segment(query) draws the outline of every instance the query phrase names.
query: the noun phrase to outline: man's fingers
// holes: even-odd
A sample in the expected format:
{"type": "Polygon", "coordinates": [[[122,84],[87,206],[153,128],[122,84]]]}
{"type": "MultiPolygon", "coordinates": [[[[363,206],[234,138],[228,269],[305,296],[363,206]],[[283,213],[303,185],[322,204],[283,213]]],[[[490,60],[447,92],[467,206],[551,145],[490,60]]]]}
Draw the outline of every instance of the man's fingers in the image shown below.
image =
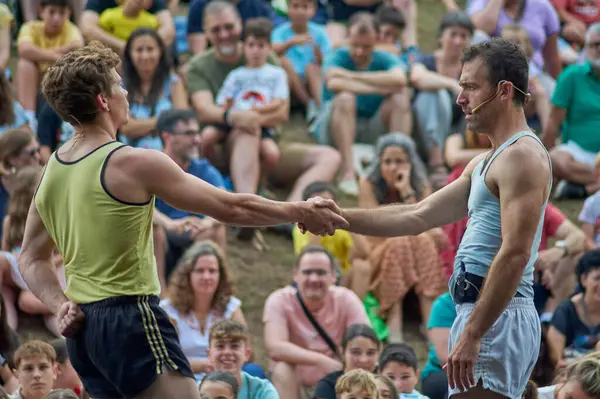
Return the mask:
{"type": "Polygon", "coordinates": [[[470,362],[467,367],[467,375],[468,379],[467,384],[468,382],[468,388],[475,386],[475,382],[474,369],[475,362],[470,362]]]}
{"type": "Polygon", "coordinates": [[[449,385],[451,389],[455,389],[454,376],[454,368],[453,359],[449,357],[447,363],[447,367],[446,371],[448,378],[449,385]]]}

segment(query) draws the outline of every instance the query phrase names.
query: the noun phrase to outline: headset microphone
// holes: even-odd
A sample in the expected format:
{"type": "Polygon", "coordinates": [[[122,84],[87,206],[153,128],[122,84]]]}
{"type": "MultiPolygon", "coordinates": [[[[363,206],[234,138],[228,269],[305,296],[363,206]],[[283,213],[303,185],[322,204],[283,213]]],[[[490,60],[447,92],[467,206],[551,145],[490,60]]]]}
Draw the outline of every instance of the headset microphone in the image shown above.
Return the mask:
{"type": "MultiPolygon", "coordinates": [[[[496,92],[488,99],[484,101],[477,106],[472,109],[471,114],[475,114],[482,107],[490,102],[500,93],[500,89],[499,85],[506,82],[508,82],[504,80],[503,80],[498,83],[498,88],[496,92]]],[[[512,87],[526,96],[524,104],[527,104],[531,99],[531,95],[530,93],[526,93],[522,90],[517,87],[511,82],[512,87]]]]}

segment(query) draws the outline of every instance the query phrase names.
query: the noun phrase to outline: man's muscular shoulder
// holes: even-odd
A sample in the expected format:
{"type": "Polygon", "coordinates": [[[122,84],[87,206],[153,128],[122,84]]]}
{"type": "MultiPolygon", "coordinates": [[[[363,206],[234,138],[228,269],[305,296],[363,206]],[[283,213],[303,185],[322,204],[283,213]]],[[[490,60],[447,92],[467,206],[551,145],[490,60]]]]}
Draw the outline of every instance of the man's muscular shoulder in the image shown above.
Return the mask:
{"type": "Polygon", "coordinates": [[[550,173],[550,164],[548,154],[543,146],[532,137],[523,137],[505,149],[497,158],[490,167],[486,180],[492,180],[493,185],[496,190],[506,184],[515,185],[527,189],[538,187],[549,191],[550,173]]]}

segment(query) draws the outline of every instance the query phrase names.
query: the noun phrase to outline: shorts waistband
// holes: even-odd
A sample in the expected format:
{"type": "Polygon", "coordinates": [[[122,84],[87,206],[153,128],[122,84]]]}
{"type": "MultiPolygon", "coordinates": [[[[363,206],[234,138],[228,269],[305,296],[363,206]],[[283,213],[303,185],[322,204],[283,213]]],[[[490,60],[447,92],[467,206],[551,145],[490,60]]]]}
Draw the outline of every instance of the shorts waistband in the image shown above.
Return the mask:
{"type": "MultiPolygon", "coordinates": [[[[514,309],[521,309],[535,307],[533,298],[519,297],[513,297],[505,309],[505,310],[514,309]]],[[[471,309],[475,307],[475,303],[465,303],[461,304],[457,304],[456,307],[457,312],[463,309],[471,309]]]]}
{"type": "Polygon", "coordinates": [[[143,295],[141,296],[119,296],[107,298],[99,301],[82,304],[79,304],[79,307],[83,309],[89,308],[108,307],[127,305],[136,304],[142,301],[147,302],[152,305],[158,305],[160,301],[159,297],[155,295],[143,295]]]}

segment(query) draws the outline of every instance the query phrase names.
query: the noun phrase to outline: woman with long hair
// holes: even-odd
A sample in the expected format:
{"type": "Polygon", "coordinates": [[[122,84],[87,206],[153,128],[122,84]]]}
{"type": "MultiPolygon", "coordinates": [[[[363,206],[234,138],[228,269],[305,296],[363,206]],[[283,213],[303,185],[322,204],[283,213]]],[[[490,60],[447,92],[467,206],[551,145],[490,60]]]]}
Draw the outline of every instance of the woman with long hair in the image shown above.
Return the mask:
{"type": "Polygon", "coordinates": [[[15,99],[13,87],[8,80],[4,71],[5,70],[0,69],[0,111],[0,136],[4,134],[8,129],[29,127],[35,129],[35,121],[25,111],[19,102],[15,99]]]}
{"type": "MultiPolygon", "coordinates": [[[[447,240],[441,229],[434,229],[417,236],[387,238],[367,237],[371,247],[369,259],[372,267],[371,282],[371,291],[379,303],[380,316],[386,319],[389,330],[389,341],[394,342],[402,341],[402,300],[413,287],[419,299],[422,319],[426,324],[434,299],[447,289],[447,282],[442,269],[438,251],[446,245],[447,240]]],[[[402,133],[393,133],[381,137],[377,142],[376,154],[368,173],[359,183],[359,206],[363,208],[372,208],[394,204],[413,204],[423,199],[431,193],[431,188],[427,179],[425,167],[419,158],[413,141],[402,133]]]]}
{"type": "MultiPolygon", "coordinates": [[[[46,326],[54,335],[59,336],[57,319],[41,301],[31,293],[22,278],[19,270],[17,261],[24,234],[26,221],[29,210],[40,175],[42,168],[38,165],[32,165],[21,168],[15,175],[15,180],[8,208],[8,212],[3,221],[2,250],[13,255],[10,259],[12,276],[12,281],[18,291],[18,303],[20,310],[28,314],[43,315],[46,326]]],[[[62,268],[58,268],[57,273],[62,274],[62,268]]]]}
{"type": "Polygon", "coordinates": [[[123,85],[128,92],[127,96],[129,103],[131,116],[127,124],[122,127],[120,132],[122,141],[135,147],[147,148],[162,150],[162,141],[156,129],[156,123],[158,116],[162,111],[173,108],[187,109],[189,106],[186,92],[182,81],[173,71],[168,50],[163,41],[156,31],[150,28],[139,28],[130,35],[124,51],[123,62],[123,85]]]}
{"type": "Polygon", "coordinates": [[[335,385],[339,378],[346,373],[353,370],[360,369],[370,372],[375,370],[382,345],[372,327],[364,324],[352,324],[345,330],[341,343],[344,368],[341,370],[333,372],[327,375],[320,380],[317,385],[313,397],[317,399],[336,399],[335,385]]]}
{"type": "Polygon", "coordinates": [[[414,104],[415,117],[419,133],[427,151],[429,171],[432,183],[437,188],[444,185],[447,174],[443,156],[443,151],[446,138],[450,134],[458,132],[463,133],[466,126],[463,112],[460,106],[456,105],[456,99],[461,90],[458,82],[462,68],[461,59],[462,52],[469,44],[473,35],[474,28],[468,16],[462,12],[457,11],[446,14],[439,25],[438,38],[439,48],[431,54],[422,54],[411,69],[411,82],[418,91],[415,97],[414,104]]]}
{"type": "MultiPolygon", "coordinates": [[[[34,133],[26,128],[7,130],[0,138],[0,217],[3,221],[8,211],[10,198],[17,180],[16,176],[19,170],[29,165],[40,165],[40,148],[34,133]]],[[[1,292],[6,304],[6,311],[9,325],[15,330],[18,322],[17,317],[16,305],[18,291],[13,279],[13,268],[12,264],[16,264],[16,260],[11,252],[0,251],[0,274],[1,292]]],[[[2,223],[0,225],[0,236],[4,236],[2,223]]]]}
{"type": "MultiPolygon", "coordinates": [[[[225,319],[231,319],[247,325],[241,307],[241,301],[233,295],[234,289],[229,277],[228,269],[219,248],[212,241],[202,241],[192,245],[185,253],[171,275],[168,283],[167,298],[161,301],[161,305],[178,329],[180,343],[184,353],[189,360],[198,382],[205,374],[213,371],[213,367],[208,360],[209,334],[211,327],[218,321],[225,319]]],[[[250,374],[255,374],[244,368],[250,374]]]]}

